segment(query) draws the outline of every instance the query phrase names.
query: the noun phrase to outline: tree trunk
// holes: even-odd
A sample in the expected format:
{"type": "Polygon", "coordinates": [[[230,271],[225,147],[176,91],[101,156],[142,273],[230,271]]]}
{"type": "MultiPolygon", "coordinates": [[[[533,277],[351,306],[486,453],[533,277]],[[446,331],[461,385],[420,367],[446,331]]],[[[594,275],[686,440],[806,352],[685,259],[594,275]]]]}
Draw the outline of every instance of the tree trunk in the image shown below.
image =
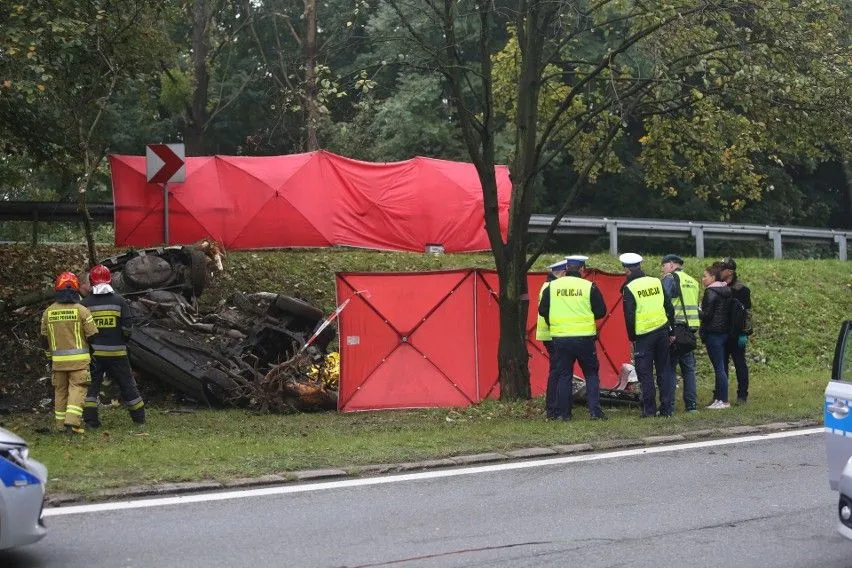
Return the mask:
{"type": "Polygon", "coordinates": [[[92,220],[87,208],[86,197],[87,188],[89,181],[90,175],[89,171],[85,171],[78,184],[78,210],[81,215],[84,228],[84,232],[89,256],[89,269],[97,263],[97,256],[92,228],[92,220]]]}
{"type": "MultiPolygon", "coordinates": [[[[519,258],[511,258],[498,273],[500,284],[500,337],[498,349],[498,363],[501,400],[522,400],[529,399],[531,395],[528,361],[529,357],[526,338],[526,325],[529,302],[526,281],[525,258],[522,252],[519,258]]],[[[518,253],[508,250],[508,254],[513,257],[518,253]]]]}
{"type": "Polygon", "coordinates": [[[184,139],[187,155],[205,155],[204,130],[207,118],[207,111],[209,80],[207,64],[209,49],[207,34],[207,27],[209,19],[207,0],[194,0],[192,11],[192,59],[194,78],[194,86],[191,103],[188,109],[188,121],[184,139]]]}
{"type": "Polygon", "coordinates": [[[531,213],[534,190],[532,183],[537,162],[537,134],[540,62],[543,41],[539,26],[539,2],[531,2],[525,18],[518,22],[519,38],[524,54],[518,86],[515,153],[512,162],[512,191],[510,203],[507,243],[503,249],[506,262],[497,270],[501,277],[501,295],[500,299],[501,325],[500,343],[498,354],[502,400],[529,399],[531,395],[530,388],[526,326],[529,304],[526,269],[527,259],[526,252],[528,223],[531,213]]]}
{"type": "Polygon", "coordinates": [[[317,130],[319,122],[319,114],[317,102],[317,75],[316,70],[317,48],[317,31],[316,0],[304,0],[305,7],[304,14],[306,28],[304,45],[305,79],[304,108],[307,140],[306,141],[306,151],[315,151],[319,149],[317,130]]]}
{"type": "Polygon", "coordinates": [[[847,220],[845,229],[846,228],[852,227],[852,158],[843,159],[843,171],[845,175],[846,185],[846,210],[849,214],[845,216],[847,220]]]}

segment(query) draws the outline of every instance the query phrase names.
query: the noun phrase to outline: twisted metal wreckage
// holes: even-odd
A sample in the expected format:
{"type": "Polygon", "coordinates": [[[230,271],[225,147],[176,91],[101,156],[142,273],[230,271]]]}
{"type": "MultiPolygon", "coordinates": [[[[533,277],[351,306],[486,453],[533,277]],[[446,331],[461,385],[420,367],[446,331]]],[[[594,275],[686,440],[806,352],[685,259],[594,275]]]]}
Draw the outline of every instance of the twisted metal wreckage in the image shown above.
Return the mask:
{"type": "Polygon", "coordinates": [[[211,271],[223,271],[221,250],[212,241],[203,241],[195,246],[177,246],[136,250],[101,261],[113,272],[113,287],[130,301],[135,327],[127,347],[131,364],[143,376],[162,382],[202,403],[212,406],[245,406],[271,412],[333,410],[337,407],[336,372],[336,354],[326,355],[326,350],[335,337],[335,328],[323,324],[325,314],[311,305],[288,295],[266,292],[246,293],[236,292],[213,311],[201,312],[196,302],[206,286],[211,271]]]}

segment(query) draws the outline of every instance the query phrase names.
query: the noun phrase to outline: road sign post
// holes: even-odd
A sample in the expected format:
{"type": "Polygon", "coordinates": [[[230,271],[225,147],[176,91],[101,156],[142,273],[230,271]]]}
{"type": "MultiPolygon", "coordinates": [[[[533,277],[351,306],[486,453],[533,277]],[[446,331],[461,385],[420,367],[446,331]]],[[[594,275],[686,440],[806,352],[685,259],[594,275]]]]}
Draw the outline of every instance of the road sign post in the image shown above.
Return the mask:
{"type": "Polygon", "coordinates": [[[181,183],[185,181],[186,170],[185,161],[185,147],[183,143],[177,144],[151,144],[146,146],[146,170],[148,183],[155,183],[162,184],[163,192],[164,244],[169,245],[168,183],[181,183]]]}

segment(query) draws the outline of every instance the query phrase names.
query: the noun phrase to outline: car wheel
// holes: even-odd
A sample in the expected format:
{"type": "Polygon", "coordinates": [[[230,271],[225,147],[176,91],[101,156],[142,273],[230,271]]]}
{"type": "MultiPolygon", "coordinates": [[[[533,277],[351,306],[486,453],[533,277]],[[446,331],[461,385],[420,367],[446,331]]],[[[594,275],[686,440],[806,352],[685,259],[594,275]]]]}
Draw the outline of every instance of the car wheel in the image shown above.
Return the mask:
{"type": "Polygon", "coordinates": [[[190,264],[188,274],[188,282],[189,288],[195,297],[199,297],[207,285],[207,256],[201,251],[194,250],[190,252],[190,264]]]}
{"type": "Polygon", "coordinates": [[[279,294],[274,304],[277,309],[295,316],[305,318],[314,321],[322,321],[325,317],[322,311],[299,299],[279,294]]]}

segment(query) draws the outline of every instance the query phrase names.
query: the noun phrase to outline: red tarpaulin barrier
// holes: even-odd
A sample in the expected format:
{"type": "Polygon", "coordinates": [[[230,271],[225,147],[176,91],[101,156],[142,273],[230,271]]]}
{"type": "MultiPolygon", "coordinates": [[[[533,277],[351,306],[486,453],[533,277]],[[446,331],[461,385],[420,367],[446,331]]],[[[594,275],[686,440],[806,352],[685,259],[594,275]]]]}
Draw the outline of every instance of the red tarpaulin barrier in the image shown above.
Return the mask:
{"type": "MultiPolygon", "coordinates": [[[[499,326],[498,286],[496,272],[488,270],[468,269],[448,271],[409,273],[338,273],[336,279],[338,304],[351,299],[339,318],[341,365],[339,410],[346,411],[398,408],[464,406],[499,396],[497,357],[499,326]]],[[[616,387],[621,364],[631,362],[631,349],[625,330],[620,291],[625,275],[590,270],[585,277],[596,283],[604,297],[609,312],[600,322],[597,348],[602,388],[616,387]]],[[[534,339],[537,304],[533,302],[530,307],[527,324],[530,359],[531,390],[534,397],[544,395],[546,388],[548,358],[543,345],[534,339]]],[[[533,273],[528,276],[529,296],[536,298],[546,273],[533,273]]],[[[582,376],[578,366],[574,373],[582,376]]]]}
{"type": "MultiPolygon", "coordinates": [[[[243,157],[221,156],[186,158],[186,182],[169,184],[169,240],[173,243],[189,243],[210,237],[230,249],[297,247],[319,247],[342,245],[385,250],[423,251],[428,244],[441,244],[447,252],[466,252],[491,249],[484,228],[482,189],[473,164],[417,157],[403,162],[377,164],[353,160],[324,151],[301,154],[269,157],[243,157]]],[[[163,191],[159,184],[147,184],[145,156],[110,155],[115,213],[115,245],[120,246],[152,246],[164,243],[163,191]]],[[[496,167],[501,229],[505,239],[511,185],[507,166],[496,167]]]]}

